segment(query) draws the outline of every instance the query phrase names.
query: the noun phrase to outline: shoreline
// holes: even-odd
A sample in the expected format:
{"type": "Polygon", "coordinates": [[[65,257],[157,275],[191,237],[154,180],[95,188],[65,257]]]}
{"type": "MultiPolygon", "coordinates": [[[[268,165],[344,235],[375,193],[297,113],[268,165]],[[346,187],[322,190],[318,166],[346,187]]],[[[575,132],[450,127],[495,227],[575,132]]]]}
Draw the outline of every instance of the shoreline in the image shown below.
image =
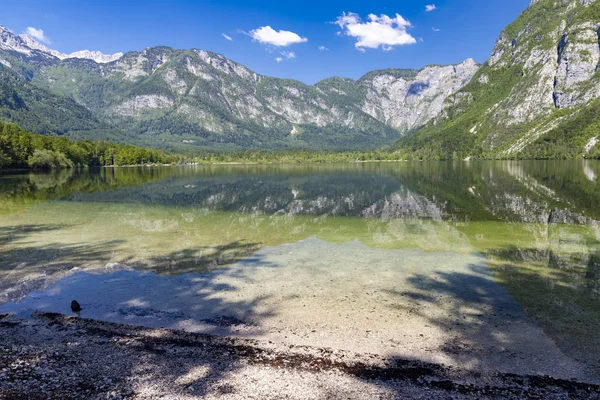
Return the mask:
{"type": "Polygon", "coordinates": [[[561,162],[583,161],[586,162],[600,160],[591,158],[551,159],[523,159],[501,158],[484,158],[478,159],[418,160],[408,160],[404,159],[396,160],[375,160],[333,161],[322,160],[259,162],[254,161],[250,162],[235,161],[229,162],[199,162],[179,164],[142,164],[120,165],[82,166],[78,166],[70,168],[56,168],[40,170],[21,168],[13,168],[0,169],[0,175],[4,173],[34,173],[41,174],[64,170],[106,169],[111,168],[138,168],[145,167],[149,168],[166,167],[210,166],[223,166],[232,165],[239,166],[284,165],[330,165],[353,164],[386,164],[409,163],[413,162],[420,163],[434,162],[437,163],[461,163],[468,164],[472,162],[561,162]]]}
{"type": "Polygon", "coordinates": [[[484,375],[426,362],[399,358],[392,359],[368,353],[364,354],[307,346],[279,346],[270,342],[251,339],[224,337],[165,329],[158,329],[104,322],[52,313],[35,312],[24,319],[10,314],[0,314],[0,389],[0,397],[8,399],[58,397],[63,399],[96,398],[144,399],[157,397],[174,399],[195,398],[344,398],[426,398],[430,399],[513,398],[531,397],[547,398],[600,399],[600,385],[543,376],[504,374],[484,375]]]}

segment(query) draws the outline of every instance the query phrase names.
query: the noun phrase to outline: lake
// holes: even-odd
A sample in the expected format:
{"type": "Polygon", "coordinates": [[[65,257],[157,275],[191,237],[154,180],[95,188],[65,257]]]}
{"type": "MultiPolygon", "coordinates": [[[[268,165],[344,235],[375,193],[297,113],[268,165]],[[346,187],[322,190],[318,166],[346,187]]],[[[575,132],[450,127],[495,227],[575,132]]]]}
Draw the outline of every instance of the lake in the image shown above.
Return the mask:
{"type": "Polygon", "coordinates": [[[6,173],[0,176],[0,312],[24,313],[37,310],[70,313],[70,301],[76,299],[84,306],[81,316],[119,322],[226,335],[423,360],[479,371],[543,374],[592,381],[600,378],[600,161],[566,161],[429,162],[316,165],[242,165],[116,168],[56,171],[48,174],[6,173]]]}

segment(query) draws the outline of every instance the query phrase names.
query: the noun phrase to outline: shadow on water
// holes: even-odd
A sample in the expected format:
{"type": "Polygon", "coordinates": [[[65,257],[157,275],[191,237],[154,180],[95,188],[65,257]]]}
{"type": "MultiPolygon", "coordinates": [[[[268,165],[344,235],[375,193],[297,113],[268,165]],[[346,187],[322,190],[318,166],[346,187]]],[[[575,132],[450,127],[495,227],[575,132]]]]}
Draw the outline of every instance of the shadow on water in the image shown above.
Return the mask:
{"type": "Polygon", "coordinates": [[[175,276],[166,276],[130,270],[119,270],[104,274],[82,272],[63,279],[48,289],[45,295],[39,298],[35,296],[25,298],[18,307],[69,314],[70,299],[74,298],[79,299],[83,308],[82,316],[105,321],[120,322],[152,327],[162,327],[223,336],[232,335],[243,336],[247,334],[258,335],[262,333],[261,321],[276,314],[274,309],[263,304],[270,297],[264,293],[251,296],[231,296],[232,293],[240,292],[239,283],[257,283],[252,274],[252,267],[274,267],[258,255],[242,262],[242,268],[222,270],[218,273],[186,274],[175,276]],[[111,297],[107,301],[107,294],[111,297]]]}
{"type": "MultiPolygon", "coordinates": [[[[71,273],[88,265],[92,259],[94,263],[101,263],[106,262],[110,259],[112,247],[120,243],[120,241],[107,241],[102,243],[89,244],[85,243],[67,246],[59,243],[54,243],[42,246],[38,245],[21,246],[17,248],[0,248],[0,303],[11,301],[16,301],[29,294],[31,291],[41,289],[71,273]]],[[[34,229],[29,232],[40,231],[34,229]]]]}
{"type": "Polygon", "coordinates": [[[543,250],[532,248],[517,248],[513,245],[487,252],[487,259],[496,281],[505,288],[521,305],[526,314],[536,321],[563,352],[587,366],[600,377],[600,349],[596,343],[600,343],[600,254],[596,251],[591,253],[585,248],[578,251],[553,248],[543,250]]]}
{"type": "Polygon", "coordinates": [[[32,225],[9,226],[0,228],[0,304],[10,301],[18,301],[32,291],[41,289],[79,270],[91,270],[101,272],[108,268],[109,271],[130,266],[142,271],[148,271],[165,275],[179,275],[191,272],[200,273],[211,271],[236,262],[253,254],[261,247],[259,243],[248,243],[236,241],[230,243],[211,246],[200,246],[175,251],[159,256],[146,257],[144,261],[134,260],[120,249],[128,243],[124,240],[117,239],[91,243],[86,242],[65,244],[60,242],[41,244],[31,240],[32,235],[43,233],[51,234],[66,227],[67,225],[32,225]]]}
{"type": "Polygon", "coordinates": [[[69,225],[63,224],[48,224],[44,225],[38,224],[31,224],[29,225],[24,225],[0,227],[0,246],[4,246],[27,237],[32,233],[48,232],[55,231],[62,229],[69,225]]]}
{"type": "Polygon", "coordinates": [[[155,273],[171,275],[178,275],[192,272],[199,273],[211,271],[225,265],[232,264],[246,257],[250,256],[260,249],[260,243],[247,243],[236,241],[227,244],[211,246],[201,246],[175,251],[163,256],[150,258],[147,262],[131,264],[141,270],[150,270],[155,273]]]}
{"type": "Polygon", "coordinates": [[[494,283],[487,269],[479,265],[468,266],[475,273],[438,272],[433,275],[416,275],[408,279],[411,289],[392,294],[409,300],[406,311],[420,316],[439,329],[450,334],[451,340],[443,344],[439,350],[462,365],[477,370],[480,359],[497,356],[500,360],[506,358],[508,352],[516,350],[516,354],[507,357],[514,357],[516,363],[528,361],[517,359],[519,351],[538,345],[528,340],[529,326],[525,322],[519,305],[503,293],[504,289],[494,283]],[[433,315],[425,311],[437,308],[441,311],[433,315]]]}

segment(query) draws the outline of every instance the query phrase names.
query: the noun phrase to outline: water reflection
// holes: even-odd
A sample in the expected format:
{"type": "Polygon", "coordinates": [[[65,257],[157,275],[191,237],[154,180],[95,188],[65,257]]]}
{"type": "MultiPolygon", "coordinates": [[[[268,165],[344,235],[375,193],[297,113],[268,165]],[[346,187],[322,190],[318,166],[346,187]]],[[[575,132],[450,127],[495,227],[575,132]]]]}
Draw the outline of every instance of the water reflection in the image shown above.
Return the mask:
{"type": "MultiPolygon", "coordinates": [[[[77,269],[116,268],[120,265],[167,275],[211,271],[243,259],[268,246],[279,246],[313,237],[332,244],[359,241],[373,249],[417,249],[429,252],[474,253],[483,254],[496,282],[505,287],[563,351],[600,369],[597,345],[600,339],[600,186],[596,178],[600,173],[599,162],[581,160],[545,162],[459,162],[331,165],[207,166],[156,168],[129,168],[59,171],[48,175],[18,174],[0,176],[0,303],[20,299],[35,289],[46,287],[77,269]]],[[[422,281],[433,278],[424,270],[422,281]]]]}
{"type": "MultiPolygon", "coordinates": [[[[393,218],[418,218],[439,220],[466,221],[492,220],[528,222],[546,222],[553,208],[566,209],[593,219],[600,218],[600,209],[595,206],[600,198],[600,188],[588,179],[600,166],[595,162],[572,162],[421,163],[377,164],[330,166],[220,166],[172,168],[103,170],[99,173],[78,174],[71,182],[57,185],[64,188],[63,197],[73,201],[132,203],[201,208],[213,211],[258,212],[276,214],[305,214],[323,216],[353,216],[393,218]],[[90,185],[89,178],[94,178],[96,185],[90,185]],[[69,187],[73,195],[67,195],[69,187]]],[[[30,175],[29,180],[39,191],[45,187],[35,183],[36,175],[30,175]]]]}
{"type": "Polygon", "coordinates": [[[0,175],[0,195],[4,202],[59,199],[73,201],[127,203],[203,208],[213,211],[258,212],[266,213],[377,217],[389,219],[402,217],[441,220],[493,220],[531,222],[546,222],[553,208],[566,209],[593,219],[600,218],[600,209],[596,206],[600,197],[600,187],[594,183],[600,164],[592,161],[550,162],[412,163],[343,165],[207,166],[159,168],[125,168],[90,170],[63,170],[48,174],[0,175]]]}

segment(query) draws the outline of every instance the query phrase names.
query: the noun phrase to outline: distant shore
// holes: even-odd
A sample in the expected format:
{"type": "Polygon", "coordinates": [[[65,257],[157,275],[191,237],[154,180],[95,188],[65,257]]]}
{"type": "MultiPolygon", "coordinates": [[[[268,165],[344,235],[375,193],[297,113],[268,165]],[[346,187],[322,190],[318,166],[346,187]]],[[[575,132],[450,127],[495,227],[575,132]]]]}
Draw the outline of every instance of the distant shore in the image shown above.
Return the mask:
{"type": "MultiPolygon", "coordinates": [[[[319,165],[350,164],[392,164],[416,162],[418,163],[429,162],[438,162],[442,163],[451,162],[456,163],[485,162],[502,161],[523,162],[540,161],[538,162],[551,161],[571,161],[573,160],[553,159],[475,159],[453,160],[407,160],[403,159],[395,160],[335,160],[318,159],[302,161],[293,160],[271,161],[206,161],[166,164],[156,163],[131,164],[115,165],[89,166],[61,167],[46,169],[16,168],[0,168],[0,173],[8,173],[27,172],[44,173],[61,170],[70,169],[76,170],[80,169],[99,168],[132,168],[147,167],[151,168],[164,167],[201,166],[236,165],[247,165],[251,166],[262,165],[308,165],[306,164],[319,165]]],[[[582,157],[581,161],[600,161],[595,159],[583,159],[582,157]]]]}

